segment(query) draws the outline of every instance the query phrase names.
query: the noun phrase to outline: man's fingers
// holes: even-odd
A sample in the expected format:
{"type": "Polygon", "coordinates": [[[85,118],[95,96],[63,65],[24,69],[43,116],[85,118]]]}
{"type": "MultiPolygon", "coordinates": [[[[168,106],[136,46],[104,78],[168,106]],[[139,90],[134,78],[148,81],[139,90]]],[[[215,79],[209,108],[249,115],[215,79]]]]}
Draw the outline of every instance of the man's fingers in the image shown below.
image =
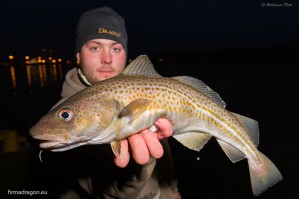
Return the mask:
{"type": "Polygon", "coordinates": [[[129,137],[128,138],[132,151],[132,155],[135,161],[139,164],[144,164],[148,162],[149,158],[149,154],[148,147],[145,142],[145,141],[141,135],[140,134],[136,134],[129,137]]]}
{"type": "Polygon", "coordinates": [[[121,151],[120,156],[115,156],[115,157],[114,161],[117,166],[121,168],[122,168],[126,167],[129,162],[130,157],[129,152],[128,143],[127,139],[123,139],[125,140],[121,140],[121,151]]]}
{"type": "Polygon", "coordinates": [[[162,157],[164,150],[163,152],[163,148],[160,142],[157,137],[157,135],[158,134],[154,133],[148,129],[145,130],[141,132],[141,133],[144,140],[147,146],[150,156],[151,156],[157,159],[158,158],[162,157]]]}
{"type": "Polygon", "coordinates": [[[156,127],[158,128],[157,133],[156,131],[157,137],[158,139],[162,139],[168,137],[170,137],[173,133],[172,125],[169,120],[168,120],[164,118],[162,118],[158,119],[155,123],[156,127]]]}
{"type": "Polygon", "coordinates": [[[171,136],[173,133],[172,125],[168,120],[164,118],[160,118],[160,119],[156,121],[154,125],[149,129],[144,129],[141,133],[133,135],[121,141],[121,152],[120,156],[116,157],[114,161],[117,166],[122,168],[127,166],[130,158],[129,149],[129,143],[132,150],[132,155],[135,161],[139,164],[145,164],[149,161],[150,155],[154,158],[161,158],[164,152],[163,148],[159,140],[171,136]],[[151,131],[157,131],[154,133],[151,131]]]}

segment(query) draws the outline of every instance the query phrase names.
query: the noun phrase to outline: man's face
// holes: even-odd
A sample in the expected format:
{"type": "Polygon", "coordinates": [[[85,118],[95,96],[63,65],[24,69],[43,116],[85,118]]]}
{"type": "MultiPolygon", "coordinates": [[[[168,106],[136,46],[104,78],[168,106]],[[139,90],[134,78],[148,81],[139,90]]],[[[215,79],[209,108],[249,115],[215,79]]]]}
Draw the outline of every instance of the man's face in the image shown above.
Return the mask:
{"type": "Polygon", "coordinates": [[[81,51],[76,54],[77,60],[80,63],[82,72],[90,83],[93,84],[100,81],[113,77],[121,73],[124,69],[126,65],[126,54],[125,50],[121,44],[116,42],[112,40],[104,39],[94,39],[87,42],[82,46],[81,51]]]}

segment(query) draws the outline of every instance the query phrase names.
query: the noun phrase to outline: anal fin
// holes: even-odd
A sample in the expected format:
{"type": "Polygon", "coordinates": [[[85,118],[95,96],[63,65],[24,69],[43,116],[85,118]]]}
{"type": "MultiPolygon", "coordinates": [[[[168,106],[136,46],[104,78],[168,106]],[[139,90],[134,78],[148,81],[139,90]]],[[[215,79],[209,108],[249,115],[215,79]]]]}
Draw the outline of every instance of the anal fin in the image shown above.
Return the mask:
{"type": "Polygon", "coordinates": [[[198,151],[200,151],[209,140],[212,136],[206,133],[198,132],[186,132],[188,133],[177,134],[172,136],[175,138],[175,139],[186,147],[193,150],[198,151]]]}
{"type": "Polygon", "coordinates": [[[245,155],[240,151],[234,147],[221,140],[217,139],[218,142],[221,147],[229,159],[234,163],[239,161],[245,158],[245,155]]]}

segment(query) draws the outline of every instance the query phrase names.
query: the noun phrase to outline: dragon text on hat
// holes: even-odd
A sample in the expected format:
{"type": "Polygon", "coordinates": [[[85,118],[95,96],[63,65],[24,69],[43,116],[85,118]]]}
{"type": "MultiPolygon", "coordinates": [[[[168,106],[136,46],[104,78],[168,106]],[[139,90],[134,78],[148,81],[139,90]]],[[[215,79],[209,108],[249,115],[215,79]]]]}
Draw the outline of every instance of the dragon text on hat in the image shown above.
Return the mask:
{"type": "Polygon", "coordinates": [[[99,28],[98,31],[98,33],[105,34],[109,34],[117,37],[121,37],[121,33],[119,32],[114,31],[103,28],[99,28]]]}

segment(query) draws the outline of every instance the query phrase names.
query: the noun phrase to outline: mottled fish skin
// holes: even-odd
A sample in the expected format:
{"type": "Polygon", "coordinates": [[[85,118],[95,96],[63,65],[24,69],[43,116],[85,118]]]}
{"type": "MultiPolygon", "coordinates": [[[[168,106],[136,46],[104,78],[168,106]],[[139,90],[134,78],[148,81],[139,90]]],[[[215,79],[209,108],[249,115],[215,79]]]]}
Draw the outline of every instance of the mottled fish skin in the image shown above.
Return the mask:
{"type": "Polygon", "coordinates": [[[211,137],[215,137],[228,157],[234,162],[247,158],[249,165],[252,187],[254,195],[258,195],[282,179],[280,172],[272,162],[257,149],[258,141],[258,125],[256,121],[231,112],[225,109],[225,104],[217,94],[205,88],[193,78],[187,77],[166,78],[156,74],[146,57],[136,58],[138,65],[145,65],[145,69],[140,68],[138,74],[131,74],[135,66],[134,63],[122,74],[93,85],[79,92],[52,110],[39,121],[30,131],[31,135],[36,139],[47,140],[41,144],[41,148],[48,148],[55,151],[66,150],[86,144],[97,144],[110,143],[115,154],[120,154],[120,140],[153,125],[158,118],[164,117],[170,120],[173,125],[173,137],[190,149],[199,151],[208,141],[211,137]]]}

